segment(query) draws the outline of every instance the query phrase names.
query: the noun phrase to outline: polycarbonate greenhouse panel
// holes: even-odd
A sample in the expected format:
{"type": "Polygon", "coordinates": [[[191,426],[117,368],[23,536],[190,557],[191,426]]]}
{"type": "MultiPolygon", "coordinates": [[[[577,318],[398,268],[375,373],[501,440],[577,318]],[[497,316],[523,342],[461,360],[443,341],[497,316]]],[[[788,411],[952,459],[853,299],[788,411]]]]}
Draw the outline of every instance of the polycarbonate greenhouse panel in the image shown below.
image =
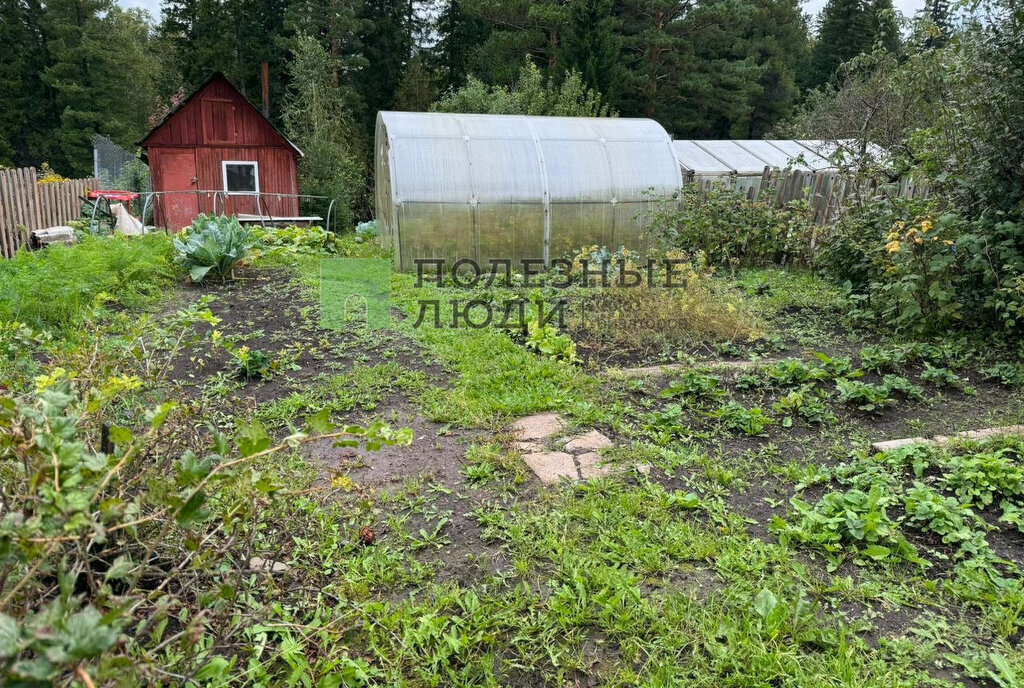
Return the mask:
{"type": "Polygon", "coordinates": [[[789,167],[799,170],[824,170],[835,168],[827,159],[839,146],[834,142],[785,140],[682,140],[672,142],[681,168],[697,181],[720,178],[730,174],[743,176],[762,175],[765,167],[783,169],[789,167]]]}
{"type": "Polygon", "coordinates": [[[694,172],[698,176],[706,176],[718,174],[727,175],[735,172],[735,170],[698,145],[695,141],[685,140],[675,140],[673,145],[680,163],[684,169],[694,172]]]}
{"type": "Polygon", "coordinates": [[[751,153],[762,161],[762,171],[764,166],[769,166],[781,169],[786,168],[790,162],[790,156],[788,155],[768,141],[762,140],[735,140],[734,143],[745,150],[751,153]]]}
{"type": "Polygon", "coordinates": [[[827,160],[827,156],[823,157],[813,152],[796,140],[771,140],[771,144],[785,153],[790,160],[795,161],[802,158],[802,164],[794,164],[794,168],[798,169],[823,170],[834,168],[827,160]]]}
{"type": "Polygon", "coordinates": [[[594,245],[640,249],[655,201],[678,194],[683,179],[669,135],[653,120],[382,112],[378,114],[376,145],[376,200],[381,242],[395,251],[398,270],[412,270],[416,258],[442,258],[450,263],[461,258],[473,258],[484,267],[489,259],[508,259],[516,263],[525,258],[552,259],[576,253],[581,247],[594,245]]]}
{"type": "Polygon", "coordinates": [[[693,143],[723,162],[732,170],[741,175],[746,174],[762,173],[767,164],[766,162],[749,151],[741,147],[731,140],[700,140],[693,143]]]}

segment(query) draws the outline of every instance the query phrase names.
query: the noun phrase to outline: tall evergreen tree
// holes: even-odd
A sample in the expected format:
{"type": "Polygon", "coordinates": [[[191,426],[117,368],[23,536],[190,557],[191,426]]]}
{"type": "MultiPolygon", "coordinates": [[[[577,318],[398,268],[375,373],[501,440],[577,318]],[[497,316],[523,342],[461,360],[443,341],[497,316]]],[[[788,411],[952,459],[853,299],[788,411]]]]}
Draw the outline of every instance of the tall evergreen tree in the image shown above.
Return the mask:
{"type": "Polygon", "coordinates": [[[116,7],[111,0],[49,0],[43,24],[50,60],[43,72],[43,81],[54,91],[54,102],[61,120],[55,136],[72,174],[88,174],[92,168],[91,138],[93,133],[102,133],[125,145],[131,145],[145,130],[148,106],[156,99],[154,87],[160,64],[149,50],[149,26],[145,15],[116,7]]]}
{"type": "Polygon", "coordinates": [[[361,47],[359,38],[364,22],[359,16],[362,0],[291,0],[285,13],[284,26],[286,35],[301,40],[311,36],[328,52],[332,65],[332,77],[334,86],[345,86],[351,84],[351,74],[368,64],[360,53],[361,47]]]}
{"type": "Polygon", "coordinates": [[[864,0],[828,0],[819,18],[819,28],[817,38],[809,67],[807,86],[818,87],[832,80],[839,65],[869,48],[872,30],[871,23],[864,0]]]}
{"type": "Polygon", "coordinates": [[[491,26],[480,17],[466,10],[464,0],[448,0],[439,13],[434,27],[439,38],[431,50],[438,74],[438,86],[442,93],[462,87],[471,71],[471,63],[473,55],[487,40],[491,32],[491,26]]]}
{"type": "Polygon", "coordinates": [[[948,44],[953,28],[953,19],[949,0],[927,0],[922,14],[928,23],[928,34],[924,44],[925,49],[940,48],[948,44]]]}
{"type": "Polygon", "coordinates": [[[0,79],[0,153],[0,165],[27,166],[50,160],[55,166],[63,164],[63,158],[50,134],[58,126],[59,118],[52,101],[53,93],[41,78],[47,63],[47,53],[41,26],[43,9],[38,0],[0,0],[0,79]]]}
{"type": "Polygon", "coordinates": [[[559,62],[560,48],[570,15],[568,4],[565,0],[500,0],[461,0],[460,5],[465,12],[486,22],[491,28],[486,40],[474,53],[470,71],[488,83],[509,85],[518,78],[524,56],[528,56],[542,69],[553,74],[561,73],[559,62]]]}
{"type": "Polygon", "coordinates": [[[182,77],[187,90],[194,88],[216,71],[221,71],[232,81],[238,80],[239,75],[236,69],[234,32],[227,6],[220,0],[164,0],[162,7],[162,20],[161,31],[173,45],[178,69],[182,77]]]}
{"type": "Polygon", "coordinates": [[[810,88],[818,87],[834,80],[836,71],[841,64],[860,54],[870,52],[876,42],[881,42],[886,49],[894,50],[898,47],[899,33],[892,14],[892,0],[828,0],[820,16],[818,36],[806,76],[805,85],[810,88]]]}
{"type": "Polygon", "coordinates": [[[616,0],[615,13],[621,22],[623,63],[626,73],[616,106],[623,115],[652,117],[664,122],[670,118],[667,110],[680,95],[678,88],[686,59],[692,52],[687,42],[684,19],[693,5],[676,0],[616,0]]]}
{"type": "Polygon", "coordinates": [[[403,80],[407,65],[413,53],[417,22],[413,0],[365,0],[358,16],[362,20],[359,37],[364,66],[354,74],[352,83],[366,111],[363,120],[367,133],[371,132],[376,112],[393,108],[398,90],[403,80]]]}
{"type": "Polygon", "coordinates": [[[570,0],[568,21],[561,44],[561,64],[563,69],[577,69],[587,87],[595,89],[611,102],[616,96],[622,75],[619,64],[621,40],[617,33],[617,23],[612,14],[612,0],[570,0]]]}

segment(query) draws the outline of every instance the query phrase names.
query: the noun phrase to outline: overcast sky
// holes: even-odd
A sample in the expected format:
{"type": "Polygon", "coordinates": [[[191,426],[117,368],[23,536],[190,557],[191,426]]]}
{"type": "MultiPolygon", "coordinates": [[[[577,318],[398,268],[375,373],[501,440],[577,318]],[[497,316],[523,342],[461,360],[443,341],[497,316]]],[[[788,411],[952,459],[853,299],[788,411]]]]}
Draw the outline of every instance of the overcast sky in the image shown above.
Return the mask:
{"type": "MultiPolygon", "coordinates": [[[[158,21],[160,13],[160,0],[116,0],[124,7],[140,7],[148,10],[158,21]]],[[[924,0],[894,0],[894,6],[905,15],[910,17],[924,6],[924,0]]],[[[804,12],[813,17],[824,7],[826,0],[804,0],[804,12]]]]}

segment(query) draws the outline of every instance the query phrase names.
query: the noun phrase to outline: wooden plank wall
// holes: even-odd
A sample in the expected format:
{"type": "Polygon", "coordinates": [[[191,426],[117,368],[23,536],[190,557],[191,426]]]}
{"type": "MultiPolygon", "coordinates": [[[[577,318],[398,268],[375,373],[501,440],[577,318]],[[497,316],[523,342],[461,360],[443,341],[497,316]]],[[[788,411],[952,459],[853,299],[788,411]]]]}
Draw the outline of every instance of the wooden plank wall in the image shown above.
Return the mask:
{"type": "Polygon", "coordinates": [[[0,257],[12,258],[17,250],[28,243],[31,230],[66,224],[79,217],[82,197],[88,190],[100,188],[100,181],[96,179],[80,179],[40,184],[37,180],[36,168],[0,170],[0,257]]]}

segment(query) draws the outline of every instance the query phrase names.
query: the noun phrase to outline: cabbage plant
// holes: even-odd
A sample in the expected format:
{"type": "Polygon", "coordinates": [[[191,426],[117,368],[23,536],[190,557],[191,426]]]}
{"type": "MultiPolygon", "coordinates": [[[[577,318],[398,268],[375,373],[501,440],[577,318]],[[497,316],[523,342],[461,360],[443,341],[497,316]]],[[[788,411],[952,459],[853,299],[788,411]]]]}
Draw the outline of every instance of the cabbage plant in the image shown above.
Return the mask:
{"type": "Polygon", "coordinates": [[[173,242],[177,253],[174,261],[186,269],[194,282],[200,282],[211,272],[223,282],[233,278],[233,268],[248,256],[255,242],[249,231],[242,227],[235,217],[218,216],[201,214],[195,219],[190,227],[185,230],[183,238],[175,238],[173,242]]]}

